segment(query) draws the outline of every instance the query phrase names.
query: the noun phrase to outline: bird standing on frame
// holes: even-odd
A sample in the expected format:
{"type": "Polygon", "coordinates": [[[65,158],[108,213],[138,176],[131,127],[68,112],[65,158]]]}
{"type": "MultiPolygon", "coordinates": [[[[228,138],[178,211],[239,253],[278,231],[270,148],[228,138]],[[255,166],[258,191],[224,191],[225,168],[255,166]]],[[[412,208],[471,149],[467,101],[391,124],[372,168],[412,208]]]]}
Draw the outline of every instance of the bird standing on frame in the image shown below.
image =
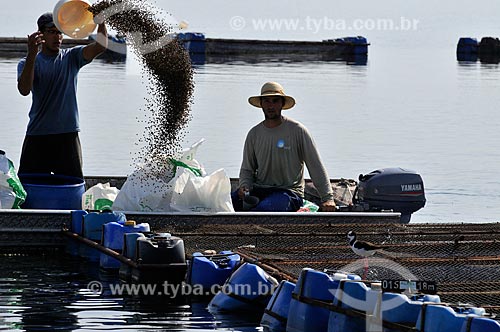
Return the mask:
{"type": "Polygon", "coordinates": [[[375,245],[369,242],[361,241],[357,240],[357,236],[355,232],[350,230],[347,234],[347,238],[349,239],[349,244],[354,253],[355,253],[360,256],[367,257],[374,255],[377,251],[378,250],[382,249],[382,247],[380,246],[375,245]]]}
{"type": "Polygon", "coordinates": [[[373,244],[369,242],[362,241],[358,241],[356,233],[354,231],[350,231],[346,234],[349,241],[349,244],[354,253],[360,256],[364,257],[364,270],[363,279],[367,280],[366,279],[368,271],[368,261],[367,257],[374,255],[377,251],[382,249],[382,247],[373,244]]]}

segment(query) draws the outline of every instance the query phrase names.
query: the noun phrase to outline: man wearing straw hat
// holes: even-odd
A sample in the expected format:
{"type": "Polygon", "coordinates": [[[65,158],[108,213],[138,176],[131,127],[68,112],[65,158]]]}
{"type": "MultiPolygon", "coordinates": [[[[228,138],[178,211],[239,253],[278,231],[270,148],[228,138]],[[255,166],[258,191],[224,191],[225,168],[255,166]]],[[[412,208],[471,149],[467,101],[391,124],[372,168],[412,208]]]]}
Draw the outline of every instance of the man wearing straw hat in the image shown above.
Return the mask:
{"type": "Polygon", "coordinates": [[[251,96],[248,100],[251,105],[262,109],[264,116],[264,120],[252,128],[247,135],[244,147],[242,163],[239,176],[239,189],[232,193],[233,204],[236,211],[241,211],[246,197],[258,197],[257,205],[251,208],[252,211],[271,211],[280,212],[297,211],[303,205],[304,189],[304,165],[307,166],[311,178],[321,197],[320,211],[335,211],[335,204],[333,198],[333,193],[328,174],[322,162],[313,139],[304,125],[288,117],[282,116],[282,110],[288,110],[296,104],[293,97],[286,95],[281,85],[275,82],[267,82],[262,87],[260,96],[251,96]]]}
{"type": "Polygon", "coordinates": [[[76,96],[77,82],[77,76],[80,69],[91,61],[107,48],[107,33],[105,23],[98,24],[98,41],[85,46],[78,46],[68,49],[61,49],[63,36],[60,30],[55,26],[52,13],[45,13],[37,20],[38,30],[28,36],[28,49],[27,56],[19,61],[18,68],[18,90],[24,97],[32,93],[32,104],[29,114],[29,121],[21,153],[19,173],[52,173],[83,178],[82,163],[82,154],[79,136],[79,116],[76,96]]]}

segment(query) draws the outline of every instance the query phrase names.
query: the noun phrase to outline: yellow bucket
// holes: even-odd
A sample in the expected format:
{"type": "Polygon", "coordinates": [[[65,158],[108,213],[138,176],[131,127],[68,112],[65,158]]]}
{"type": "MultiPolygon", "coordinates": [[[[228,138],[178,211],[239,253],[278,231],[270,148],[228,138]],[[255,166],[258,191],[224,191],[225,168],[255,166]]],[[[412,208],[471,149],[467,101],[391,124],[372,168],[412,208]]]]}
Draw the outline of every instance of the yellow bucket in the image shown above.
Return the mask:
{"type": "Polygon", "coordinates": [[[92,13],[88,11],[90,4],[82,0],[61,0],[54,6],[53,15],[54,23],[57,28],[66,35],[73,38],[86,38],[95,30],[96,26],[92,13]]]}

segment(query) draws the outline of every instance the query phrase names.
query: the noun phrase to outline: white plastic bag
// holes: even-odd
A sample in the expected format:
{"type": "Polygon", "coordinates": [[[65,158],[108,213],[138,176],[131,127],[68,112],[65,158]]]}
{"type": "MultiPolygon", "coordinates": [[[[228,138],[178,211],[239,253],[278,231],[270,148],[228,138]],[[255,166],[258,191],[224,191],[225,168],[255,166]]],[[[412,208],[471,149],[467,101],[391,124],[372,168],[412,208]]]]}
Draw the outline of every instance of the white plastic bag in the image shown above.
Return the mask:
{"type": "Polygon", "coordinates": [[[231,200],[231,185],[229,177],[222,168],[209,175],[205,176],[197,176],[185,168],[180,175],[176,178],[170,205],[173,211],[188,212],[235,212],[231,200]]]}
{"type": "Polygon", "coordinates": [[[119,193],[119,189],[115,187],[111,187],[109,183],[101,184],[103,183],[99,183],[87,190],[82,196],[82,210],[110,210],[116,197],[119,193]]]}
{"type": "Polygon", "coordinates": [[[11,209],[20,208],[20,206],[25,200],[27,195],[17,175],[17,173],[11,160],[6,157],[5,152],[0,150],[0,209],[11,209]]]}
{"type": "Polygon", "coordinates": [[[180,166],[190,168],[194,171],[202,175],[205,173],[202,167],[195,158],[196,151],[204,140],[203,138],[188,148],[183,150],[182,155],[176,159],[171,159],[165,167],[164,173],[155,175],[156,172],[151,171],[153,165],[146,163],[129,175],[117,196],[112,207],[114,211],[138,211],[149,212],[153,211],[160,212],[166,212],[171,211],[170,204],[173,191],[173,185],[177,176],[176,169],[180,169],[180,166]]]}

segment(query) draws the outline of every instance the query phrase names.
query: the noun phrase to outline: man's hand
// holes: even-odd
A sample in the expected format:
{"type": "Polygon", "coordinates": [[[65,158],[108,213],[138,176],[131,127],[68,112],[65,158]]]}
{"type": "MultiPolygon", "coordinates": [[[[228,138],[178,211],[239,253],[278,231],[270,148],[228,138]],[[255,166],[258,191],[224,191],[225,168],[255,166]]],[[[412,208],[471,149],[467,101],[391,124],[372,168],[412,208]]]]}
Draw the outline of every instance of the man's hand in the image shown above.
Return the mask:
{"type": "Polygon", "coordinates": [[[104,22],[98,25],[96,41],[88,45],[83,48],[83,56],[85,60],[89,62],[91,61],[106,50],[108,45],[108,35],[106,26],[104,22]]]}
{"type": "Polygon", "coordinates": [[[39,47],[41,44],[45,42],[42,37],[43,37],[43,34],[39,31],[37,31],[28,36],[28,55],[34,56],[38,53],[39,47]]]}
{"type": "Polygon", "coordinates": [[[39,50],[39,46],[44,43],[43,34],[39,31],[37,31],[28,36],[28,51],[26,59],[23,70],[18,80],[17,88],[21,95],[26,96],[30,94],[33,84],[34,78],[34,74],[35,60],[39,50]]]}
{"type": "Polygon", "coordinates": [[[243,186],[239,188],[238,193],[239,198],[243,200],[245,197],[245,196],[249,191],[249,189],[245,186],[243,186]]]}
{"type": "Polygon", "coordinates": [[[320,211],[323,212],[335,212],[336,205],[334,201],[335,200],[327,200],[329,201],[322,202],[320,205],[320,211]]]}

